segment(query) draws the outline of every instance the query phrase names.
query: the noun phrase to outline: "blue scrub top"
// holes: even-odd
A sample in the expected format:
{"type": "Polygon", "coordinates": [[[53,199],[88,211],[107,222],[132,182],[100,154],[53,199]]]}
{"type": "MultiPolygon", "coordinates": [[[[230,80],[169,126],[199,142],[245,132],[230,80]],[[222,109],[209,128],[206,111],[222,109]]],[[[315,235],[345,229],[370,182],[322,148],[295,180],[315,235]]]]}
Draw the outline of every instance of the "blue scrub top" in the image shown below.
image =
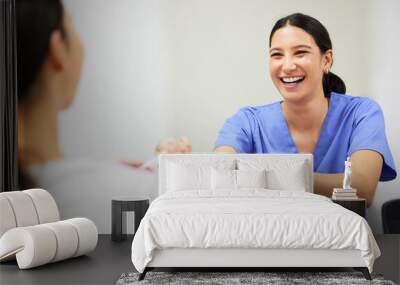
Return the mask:
{"type": "MultiPolygon", "coordinates": [[[[344,162],[348,156],[359,150],[373,150],[381,154],[384,161],[380,181],[388,181],[396,178],[395,164],[386,138],[383,112],[377,103],[367,97],[355,97],[332,92],[330,98],[328,112],[325,119],[313,154],[314,160],[314,171],[320,173],[342,173],[344,169],[344,162]]],[[[233,116],[227,119],[219,134],[214,147],[226,145],[232,147],[239,153],[298,153],[296,146],[292,138],[281,108],[281,102],[276,102],[271,104],[254,107],[246,107],[241,109],[233,116]]]]}

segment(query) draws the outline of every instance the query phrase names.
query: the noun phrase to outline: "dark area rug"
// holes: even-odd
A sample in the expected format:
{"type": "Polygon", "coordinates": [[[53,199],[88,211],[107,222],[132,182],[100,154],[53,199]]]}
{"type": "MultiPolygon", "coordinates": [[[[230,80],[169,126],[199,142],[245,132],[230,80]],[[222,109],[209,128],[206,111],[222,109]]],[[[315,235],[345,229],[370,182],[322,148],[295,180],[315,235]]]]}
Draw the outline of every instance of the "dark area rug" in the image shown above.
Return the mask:
{"type": "Polygon", "coordinates": [[[361,272],[148,272],[144,280],[138,281],[139,273],[130,273],[122,274],[116,284],[118,285],[149,284],[157,284],[161,285],[166,284],[176,285],[191,284],[220,284],[224,285],[239,284],[269,284],[273,285],[280,284],[288,285],[295,284],[323,284],[332,285],[361,284],[392,285],[396,283],[386,280],[380,275],[372,275],[373,281],[366,280],[361,272]]]}

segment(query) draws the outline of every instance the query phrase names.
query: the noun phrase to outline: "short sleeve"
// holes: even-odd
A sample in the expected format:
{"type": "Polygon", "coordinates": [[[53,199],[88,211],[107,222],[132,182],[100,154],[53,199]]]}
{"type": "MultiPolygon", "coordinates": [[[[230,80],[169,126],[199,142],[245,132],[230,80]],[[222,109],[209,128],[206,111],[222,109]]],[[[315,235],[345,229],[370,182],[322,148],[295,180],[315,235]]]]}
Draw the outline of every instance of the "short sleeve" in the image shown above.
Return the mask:
{"type": "Polygon", "coordinates": [[[219,132],[217,139],[214,145],[215,148],[222,146],[230,146],[235,149],[239,153],[253,153],[253,147],[251,127],[251,113],[247,112],[247,108],[242,108],[234,115],[226,120],[223,126],[219,132]]]}
{"type": "Polygon", "coordinates": [[[395,179],[397,175],[394,162],[388,143],[385,132],[385,124],[382,110],[377,103],[371,100],[366,100],[361,103],[355,115],[355,119],[353,125],[353,131],[350,140],[350,146],[348,152],[349,156],[356,151],[366,149],[375,151],[381,154],[383,158],[383,164],[380,181],[387,181],[395,179]]]}

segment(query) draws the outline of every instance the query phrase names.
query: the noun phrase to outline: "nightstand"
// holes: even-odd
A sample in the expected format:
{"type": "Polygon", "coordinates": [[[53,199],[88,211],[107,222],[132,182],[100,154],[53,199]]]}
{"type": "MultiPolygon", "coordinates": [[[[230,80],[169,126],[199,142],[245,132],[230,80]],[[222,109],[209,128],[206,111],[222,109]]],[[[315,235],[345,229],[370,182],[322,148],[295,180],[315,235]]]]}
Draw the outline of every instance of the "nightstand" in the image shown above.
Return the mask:
{"type": "Polygon", "coordinates": [[[364,218],[366,217],[366,199],[362,198],[357,198],[359,199],[349,200],[342,200],[332,199],[333,202],[338,204],[345,208],[354,212],[358,214],[364,218]]]}
{"type": "Polygon", "coordinates": [[[136,231],[149,206],[149,198],[145,197],[113,197],[112,200],[112,241],[121,241],[125,240],[127,236],[124,232],[126,228],[126,212],[134,212],[135,218],[134,226],[136,231]]]}

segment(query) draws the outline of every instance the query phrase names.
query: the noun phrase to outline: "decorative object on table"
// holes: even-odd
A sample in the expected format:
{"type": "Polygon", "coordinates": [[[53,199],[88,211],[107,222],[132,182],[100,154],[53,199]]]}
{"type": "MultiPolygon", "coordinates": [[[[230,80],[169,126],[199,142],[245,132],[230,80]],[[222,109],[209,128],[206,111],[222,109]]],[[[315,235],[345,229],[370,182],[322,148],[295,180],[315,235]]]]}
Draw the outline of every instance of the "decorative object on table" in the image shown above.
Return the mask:
{"type": "Polygon", "coordinates": [[[57,205],[50,193],[42,189],[29,189],[31,190],[7,192],[0,193],[1,222],[0,227],[0,261],[6,261],[16,259],[20,269],[26,269],[83,255],[95,249],[98,238],[98,232],[96,226],[91,220],[84,218],[76,218],[60,221],[60,217],[57,205]]]}
{"type": "Polygon", "coordinates": [[[333,202],[340,205],[345,208],[358,214],[364,218],[366,217],[366,199],[360,198],[356,198],[358,199],[345,200],[347,199],[332,199],[333,202]]]}
{"type": "Polygon", "coordinates": [[[350,157],[347,157],[347,160],[345,162],[345,169],[343,183],[343,189],[352,189],[351,186],[351,181],[352,175],[351,164],[350,157]]]}
{"type": "Polygon", "coordinates": [[[360,272],[149,272],[147,278],[138,282],[138,277],[139,273],[130,273],[122,274],[115,285],[157,284],[158,285],[190,284],[194,283],[199,284],[211,284],[215,285],[236,284],[240,285],[251,284],[271,284],[275,285],[280,284],[324,284],[328,285],[339,284],[352,284],[356,285],[361,284],[392,285],[396,285],[391,280],[384,280],[383,275],[372,275],[373,281],[365,280],[360,272]]]}
{"type": "Polygon", "coordinates": [[[383,230],[384,234],[400,234],[400,199],[393,199],[395,200],[390,200],[385,202],[382,206],[382,218],[383,230]]]}
{"type": "Polygon", "coordinates": [[[113,197],[112,200],[112,241],[122,241],[126,239],[126,212],[134,211],[135,217],[135,232],[139,226],[141,221],[145,214],[149,206],[149,198],[145,197],[113,197]]]}
{"type": "Polygon", "coordinates": [[[347,159],[345,162],[345,168],[343,182],[343,188],[334,188],[332,195],[332,200],[357,200],[358,198],[357,194],[357,190],[351,187],[352,172],[351,168],[351,164],[350,157],[347,157],[347,159]]]}

